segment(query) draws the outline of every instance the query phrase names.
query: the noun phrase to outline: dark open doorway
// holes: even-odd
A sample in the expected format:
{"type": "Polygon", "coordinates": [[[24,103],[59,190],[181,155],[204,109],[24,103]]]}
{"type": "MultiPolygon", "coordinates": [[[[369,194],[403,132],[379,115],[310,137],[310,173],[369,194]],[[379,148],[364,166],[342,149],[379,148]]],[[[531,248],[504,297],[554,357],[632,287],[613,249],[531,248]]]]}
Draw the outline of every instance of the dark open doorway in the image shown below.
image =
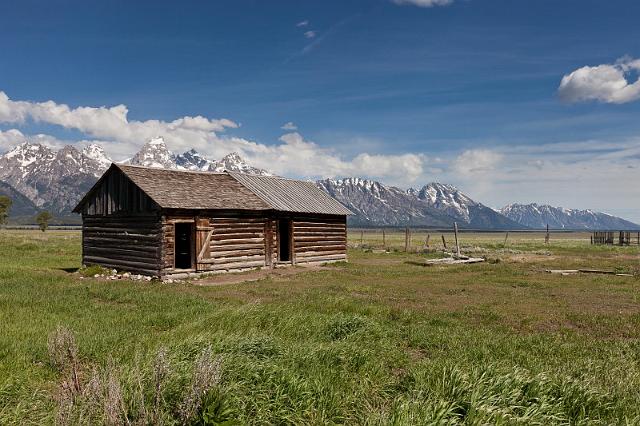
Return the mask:
{"type": "Polygon", "coordinates": [[[280,219],[278,225],[278,249],[279,261],[283,262],[287,262],[291,261],[291,227],[290,220],[286,219],[280,219]]]}
{"type": "Polygon", "coordinates": [[[193,266],[193,223],[175,223],[175,269],[191,269],[193,266]]]}

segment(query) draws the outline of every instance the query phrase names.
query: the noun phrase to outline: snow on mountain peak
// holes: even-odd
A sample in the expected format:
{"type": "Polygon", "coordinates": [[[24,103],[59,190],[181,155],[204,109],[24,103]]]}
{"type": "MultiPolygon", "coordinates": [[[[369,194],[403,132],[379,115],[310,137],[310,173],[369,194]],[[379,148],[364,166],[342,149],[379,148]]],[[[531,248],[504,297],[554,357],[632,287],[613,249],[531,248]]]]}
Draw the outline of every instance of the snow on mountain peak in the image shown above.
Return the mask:
{"type": "Polygon", "coordinates": [[[147,142],[147,144],[152,145],[164,145],[166,146],[164,139],[162,136],[158,136],[151,139],[147,142]]]}
{"type": "Polygon", "coordinates": [[[168,149],[162,137],[157,137],[148,141],[130,160],[130,164],[158,168],[166,168],[173,169],[177,168],[175,155],[170,151],[168,149]]]}
{"type": "Polygon", "coordinates": [[[231,152],[221,159],[212,161],[209,167],[209,171],[216,172],[235,172],[268,176],[273,175],[266,170],[250,166],[237,152],[231,152]]]}

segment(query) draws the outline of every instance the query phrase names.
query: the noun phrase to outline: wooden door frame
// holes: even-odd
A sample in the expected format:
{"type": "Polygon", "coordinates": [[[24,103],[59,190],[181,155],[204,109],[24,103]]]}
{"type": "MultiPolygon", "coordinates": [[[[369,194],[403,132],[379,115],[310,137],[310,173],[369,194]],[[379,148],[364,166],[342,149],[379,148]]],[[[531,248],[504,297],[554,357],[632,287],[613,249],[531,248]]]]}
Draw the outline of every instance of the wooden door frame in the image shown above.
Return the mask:
{"type": "Polygon", "coordinates": [[[277,262],[284,264],[295,264],[295,255],[294,244],[293,231],[294,227],[293,223],[293,219],[289,217],[278,217],[276,224],[277,246],[277,262]],[[282,248],[281,239],[281,225],[280,227],[282,221],[286,221],[288,225],[288,232],[289,260],[285,261],[281,260],[281,252],[282,248]]]}
{"type": "Polygon", "coordinates": [[[195,271],[197,266],[195,262],[196,262],[195,254],[196,248],[196,229],[196,224],[195,219],[177,219],[172,221],[174,229],[173,231],[174,235],[173,264],[173,269],[177,271],[195,271]],[[177,235],[176,226],[179,224],[191,224],[191,251],[190,249],[191,257],[191,267],[187,269],[181,268],[176,268],[176,259],[177,239],[177,235]]]}

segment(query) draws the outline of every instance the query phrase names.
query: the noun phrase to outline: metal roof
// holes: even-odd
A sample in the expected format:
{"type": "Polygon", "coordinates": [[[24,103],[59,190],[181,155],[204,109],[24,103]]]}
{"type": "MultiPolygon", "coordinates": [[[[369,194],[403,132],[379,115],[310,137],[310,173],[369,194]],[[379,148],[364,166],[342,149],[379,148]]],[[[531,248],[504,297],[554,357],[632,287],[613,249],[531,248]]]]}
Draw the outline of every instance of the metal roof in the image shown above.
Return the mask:
{"type": "Polygon", "coordinates": [[[339,202],[320,189],[314,183],[277,177],[244,174],[231,172],[231,176],[263,200],[275,210],[291,212],[343,215],[349,215],[354,214],[339,202]]]}

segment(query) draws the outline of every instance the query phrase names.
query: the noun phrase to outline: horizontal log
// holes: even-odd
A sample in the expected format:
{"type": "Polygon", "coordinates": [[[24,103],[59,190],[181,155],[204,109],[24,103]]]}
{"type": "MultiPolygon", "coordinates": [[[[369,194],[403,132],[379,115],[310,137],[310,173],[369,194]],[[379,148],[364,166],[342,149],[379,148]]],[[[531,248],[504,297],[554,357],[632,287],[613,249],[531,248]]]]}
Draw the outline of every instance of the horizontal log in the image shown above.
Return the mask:
{"type": "Polygon", "coordinates": [[[156,216],[97,216],[99,217],[83,216],[83,223],[91,224],[98,223],[106,223],[110,222],[123,223],[159,223],[160,219],[156,216]]]}
{"type": "Polygon", "coordinates": [[[203,259],[198,263],[209,264],[221,264],[234,263],[248,261],[260,261],[265,262],[265,255],[252,255],[250,256],[239,256],[224,258],[217,258],[203,259]]]}
{"type": "Polygon", "coordinates": [[[216,224],[227,224],[248,223],[252,223],[252,224],[265,222],[266,218],[210,218],[211,223],[216,224]]]}
{"type": "Polygon", "coordinates": [[[320,225],[316,226],[293,226],[293,232],[317,232],[321,231],[338,232],[338,231],[345,232],[347,231],[347,227],[343,225],[320,225]]]}
{"type": "Polygon", "coordinates": [[[245,262],[233,263],[221,265],[210,265],[207,270],[217,271],[218,270],[224,270],[245,269],[261,267],[264,267],[265,265],[264,261],[260,261],[258,262],[245,262]]]}
{"type": "Polygon", "coordinates": [[[217,240],[235,239],[250,238],[264,238],[264,232],[255,232],[233,233],[218,233],[214,231],[214,234],[212,235],[212,239],[217,240]]]}
{"type": "Polygon", "coordinates": [[[129,254],[96,252],[97,251],[88,250],[82,256],[89,257],[99,257],[121,261],[130,261],[142,263],[152,266],[158,266],[161,262],[160,256],[138,255],[134,256],[129,254]]]}
{"type": "Polygon", "coordinates": [[[84,263],[107,264],[116,265],[120,265],[118,266],[114,266],[115,270],[120,266],[124,266],[139,268],[147,270],[158,270],[159,263],[154,265],[143,262],[139,262],[128,260],[123,260],[103,257],[97,256],[83,256],[84,263]]]}
{"type": "Polygon", "coordinates": [[[243,239],[237,239],[217,240],[215,241],[215,245],[228,245],[247,244],[256,243],[260,244],[264,244],[264,238],[245,238],[243,239]]]}
{"type": "Polygon", "coordinates": [[[218,245],[217,242],[210,245],[210,250],[212,253],[218,251],[246,250],[249,249],[264,249],[264,243],[239,244],[227,245],[218,245]]]}
{"type": "Polygon", "coordinates": [[[143,236],[100,236],[84,235],[82,239],[86,242],[90,241],[95,242],[114,242],[122,244],[141,244],[157,245],[162,240],[157,236],[153,237],[143,236]]]}
{"type": "Polygon", "coordinates": [[[346,245],[331,245],[329,246],[320,246],[300,247],[296,247],[295,250],[296,253],[301,253],[317,251],[320,252],[325,251],[329,251],[340,250],[344,252],[346,252],[346,245]]]}
{"type": "Polygon", "coordinates": [[[241,255],[264,255],[265,253],[264,248],[260,249],[251,249],[239,250],[221,251],[211,252],[210,258],[218,258],[231,257],[241,255]]]}
{"type": "Polygon", "coordinates": [[[296,258],[296,263],[323,262],[341,260],[346,260],[347,258],[348,257],[344,254],[340,254],[342,255],[332,255],[312,257],[307,257],[299,258],[301,259],[296,258]]]}
{"type": "Polygon", "coordinates": [[[98,247],[108,249],[123,249],[132,250],[151,251],[156,252],[161,246],[155,241],[136,242],[129,240],[122,240],[114,238],[106,239],[101,239],[91,238],[85,240],[83,244],[86,247],[92,246],[93,247],[98,247]]]}
{"type": "Polygon", "coordinates": [[[296,253],[296,258],[298,259],[312,257],[328,256],[335,255],[346,255],[346,251],[344,250],[333,250],[329,251],[316,251],[312,252],[296,253]]]}
{"type": "Polygon", "coordinates": [[[112,253],[124,255],[137,256],[152,258],[159,258],[158,249],[151,249],[146,247],[142,248],[118,248],[97,246],[88,246],[86,245],[82,248],[85,254],[92,252],[107,254],[112,253]]]}
{"type": "Polygon", "coordinates": [[[293,222],[295,226],[306,227],[329,226],[346,226],[346,225],[344,221],[306,221],[294,220],[293,222]]]}
{"type": "Polygon", "coordinates": [[[219,234],[247,233],[248,232],[264,232],[265,228],[264,226],[248,226],[239,226],[230,228],[228,227],[221,227],[213,226],[214,233],[219,234]]]}
{"type": "Polygon", "coordinates": [[[298,236],[294,234],[294,240],[297,241],[303,242],[322,241],[346,241],[346,235],[344,234],[325,237],[319,236],[318,235],[312,236],[298,236]]]}
{"type": "Polygon", "coordinates": [[[221,221],[213,219],[210,222],[212,226],[221,227],[225,227],[248,226],[262,226],[266,221],[265,219],[253,220],[244,220],[240,219],[236,220],[221,221]]]}
{"type": "Polygon", "coordinates": [[[150,234],[157,234],[162,230],[158,227],[151,227],[147,228],[135,227],[122,227],[86,226],[82,228],[84,232],[94,232],[117,233],[126,233],[147,235],[150,234]]]}
{"type": "Polygon", "coordinates": [[[346,236],[346,231],[343,230],[335,231],[319,230],[314,232],[294,230],[294,237],[315,237],[324,238],[338,236],[346,236]]]}
{"type": "Polygon", "coordinates": [[[346,240],[325,240],[305,241],[301,241],[295,240],[294,245],[296,247],[306,247],[319,246],[342,245],[346,245],[346,240]]]}

